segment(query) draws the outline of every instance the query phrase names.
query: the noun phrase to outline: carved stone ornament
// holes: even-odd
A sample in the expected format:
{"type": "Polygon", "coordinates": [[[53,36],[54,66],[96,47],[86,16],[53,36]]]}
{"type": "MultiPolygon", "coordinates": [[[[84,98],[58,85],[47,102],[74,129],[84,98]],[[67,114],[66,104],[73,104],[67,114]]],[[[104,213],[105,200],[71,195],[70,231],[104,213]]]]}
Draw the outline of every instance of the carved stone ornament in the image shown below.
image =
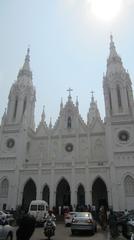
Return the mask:
{"type": "Polygon", "coordinates": [[[118,135],[119,140],[124,143],[128,141],[130,137],[129,133],[127,132],[129,131],[123,130],[119,132],[118,135]]]}
{"type": "Polygon", "coordinates": [[[15,144],[15,140],[11,138],[7,140],[7,146],[8,148],[12,148],[15,144]]]}
{"type": "Polygon", "coordinates": [[[65,150],[68,152],[72,152],[73,150],[73,144],[69,143],[65,146],[65,150]]]}

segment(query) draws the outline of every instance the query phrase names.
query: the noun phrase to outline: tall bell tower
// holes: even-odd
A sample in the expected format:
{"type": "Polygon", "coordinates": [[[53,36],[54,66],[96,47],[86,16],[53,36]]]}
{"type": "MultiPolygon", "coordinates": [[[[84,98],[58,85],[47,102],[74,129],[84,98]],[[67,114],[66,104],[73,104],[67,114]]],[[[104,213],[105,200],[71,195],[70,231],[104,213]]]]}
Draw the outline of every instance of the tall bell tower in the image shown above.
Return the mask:
{"type": "Polygon", "coordinates": [[[7,113],[5,119],[6,124],[19,124],[24,123],[26,128],[30,127],[28,128],[34,129],[34,119],[35,99],[36,101],[35,93],[35,89],[32,82],[32,73],[30,69],[30,63],[29,65],[30,59],[29,52],[29,48],[28,48],[24,63],[18,74],[16,82],[12,85],[9,95],[8,102],[7,113]]]}
{"type": "Polygon", "coordinates": [[[113,116],[114,117],[118,117],[122,118],[122,116],[134,116],[134,106],[133,102],[132,85],[130,78],[128,73],[123,66],[122,61],[119,55],[118,55],[114,44],[112,34],[110,37],[110,52],[109,56],[107,60],[107,67],[106,74],[103,78],[104,99],[105,101],[106,119],[112,121],[113,116]]]}
{"type": "Polygon", "coordinates": [[[116,50],[112,35],[110,37],[110,52],[109,56],[107,60],[107,65],[106,74],[103,78],[103,85],[105,106],[105,110],[106,114],[105,121],[106,145],[107,153],[109,164],[109,177],[111,180],[111,184],[110,188],[112,193],[111,196],[116,196],[110,200],[115,210],[120,209],[126,209],[126,203],[125,199],[127,199],[124,186],[126,167],[127,165],[127,173],[131,174],[133,170],[134,140],[134,106],[131,80],[129,74],[125,69],[122,63],[122,61],[116,50]]]}

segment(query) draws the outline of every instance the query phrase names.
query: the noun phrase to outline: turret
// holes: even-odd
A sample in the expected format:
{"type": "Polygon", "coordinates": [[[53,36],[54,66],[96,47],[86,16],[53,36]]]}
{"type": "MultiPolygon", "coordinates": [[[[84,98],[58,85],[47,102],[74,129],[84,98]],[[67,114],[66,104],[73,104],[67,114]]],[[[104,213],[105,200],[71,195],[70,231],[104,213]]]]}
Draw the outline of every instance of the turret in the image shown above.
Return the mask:
{"type": "Polygon", "coordinates": [[[29,48],[28,48],[24,63],[18,74],[17,79],[11,88],[8,100],[8,106],[7,110],[6,123],[9,124],[19,124],[23,122],[24,123],[25,121],[25,127],[29,127],[33,129],[34,129],[34,113],[36,97],[35,89],[32,82],[32,73],[30,69],[30,63],[29,65],[30,59],[29,52],[29,48]]]}
{"type": "Polygon", "coordinates": [[[110,52],[109,56],[107,60],[107,66],[106,75],[103,76],[103,82],[104,96],[106,113],[106,117],[109,118],[113,116],[122,115],[134,114],[133,105],[132,84],[128,73],[123,66],[122,61],[120,57],[117,53],[113,39],[112,34],[110,37],[110,52]]]}

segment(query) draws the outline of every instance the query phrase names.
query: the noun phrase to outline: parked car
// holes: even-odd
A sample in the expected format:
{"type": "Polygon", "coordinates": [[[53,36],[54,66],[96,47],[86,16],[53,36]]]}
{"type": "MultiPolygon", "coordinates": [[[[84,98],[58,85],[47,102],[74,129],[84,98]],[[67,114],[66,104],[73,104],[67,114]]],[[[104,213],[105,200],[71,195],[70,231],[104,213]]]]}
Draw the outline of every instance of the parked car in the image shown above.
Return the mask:
{"type": "Polygon", "coordinates": [[[75,214],[75,212],[67,212],[69,213],[65,213],[64,216],[64,220],[65,226],[71,226],[72,220],[75,214]]]}
{"type": "Polygon", "coordinates": [[[71,229],[72,235],[77,231],[88,231],[93,234],[97,231],[97,224],[93,217],[91,212],[75,212],[75,214],[72,220],[71,229]]]}
{"type": "Polygon", "coordinates": [[[13,227],[12,227],[8,224],[6,220],[4,222],[4,218],[1,218],[0,221],[0,240],[13,240],[13,227]]]}

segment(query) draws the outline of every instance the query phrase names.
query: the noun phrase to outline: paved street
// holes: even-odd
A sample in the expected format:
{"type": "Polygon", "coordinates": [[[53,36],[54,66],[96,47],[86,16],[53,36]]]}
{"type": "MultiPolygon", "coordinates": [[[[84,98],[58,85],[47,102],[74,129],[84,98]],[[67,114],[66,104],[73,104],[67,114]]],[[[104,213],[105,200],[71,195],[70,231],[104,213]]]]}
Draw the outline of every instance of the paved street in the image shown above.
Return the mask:
{"type": "MultiPolygon", "coordinates": [[[[98,230],[97,233],[95,235],[91,236],[88,234],[80,234],[72,236],[71,233],[70,229],[69,227],[65,227],[64,224],[58,223],[57,225],[56,232],[55,236],[51,239],[54,240],[84,240],[88,239],[93,240],[109,240],[109,234],[106,230],[106,232],[102,232],[100,228],[98,226],[98,230]]],[[[43,228],[36,228],[36,229],[33,235],[30,240],[44,240],[48,239],[44,236],[43,232],[43,228]]]]}

